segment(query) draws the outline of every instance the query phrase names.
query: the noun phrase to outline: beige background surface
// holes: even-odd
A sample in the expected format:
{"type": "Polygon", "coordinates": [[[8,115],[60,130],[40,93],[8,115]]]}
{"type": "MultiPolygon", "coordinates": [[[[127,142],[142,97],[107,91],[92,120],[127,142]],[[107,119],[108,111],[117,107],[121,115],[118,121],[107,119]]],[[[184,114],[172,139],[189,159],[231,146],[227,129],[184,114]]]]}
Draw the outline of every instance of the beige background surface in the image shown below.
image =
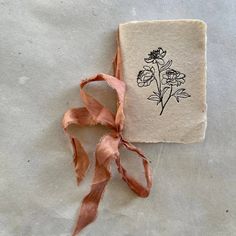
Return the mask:
{"type": "MultiPolygon", "coordinates": [[[[208,26],[208,92],[207,96],[208,108],[208,124],[205,142],[194,144],[137,144],[152,161],[154,184],[150,197],[146,199],[137,198],[120,179],[114,167],[114,177],[108,186],[99,210],[99,216],[96,222],[83,231],[82,236],[103,236],[108,234],[114,236],[234,236],[236,231],[236,119],[236,98],[235,94],[236,84],[234,63],[236,52],[236,2],[232,0],[151,0],[147,1],[107,0],[53,0],[0,0],[0,107],[0,236],[69,236],[73,226],[78,207],[83,196],[88,192],[92,169],[86,179],[78,189],[76,185],[70,147],[60,125],[62,115],[69,107],[80,106],[79,83],[82,78],[98,72],[111,72],[111,61],[115,52],[116,29],[119,23],[134,20],[196,18],[204,20],[208,26]]],[[[96,144],[104,129],[83,129],[82,141],[88,149],[91,159],[96,144]]],[[[140,176],[138,166],[128,153],[123,153],[122,159],[132,172],[140,176]]],[[[100,86],[96,88],[96,96],[100,95],[104,102],[111,100],[104,87],[100,86]]]]}
{"type": "MultiPolygon", "coordinates": [[[[204,139],[206,123],[206,98],[205,91],[206,85],[205,74],[205,43],[206,39],[205,35],[206,29],[206,25],[201,21],[177,20],[179,21],[156,21],[136,23],[134,22],[120,25],[119,31],[121,50],[123,78],[127,85],[127,89],[125,105],[125,126],[124,135],[130,140],[136,142],[170,142],[185,143],[198,142],[204,139]],[[137,86],[137,75],[144,65],[153,66],[157,72],[156,64],[146,63],[143,59],[148,57],[149,52],[161,47],[167,51],[164,61],[173,60],[171,68],[186,74],[185,83],[179,87],[173,86],[173,92],[180,88],[185,88],[187,93],[191,94],[191,98],[181,99],[178,104],[174,97],[171,98],[161,116],[159,115],[161,106],[156,106],[155,102],[146,99],[157,90],[155,80],[149,86],[141,88],[137,86]]],[[[168,90],[165,94],[170,94],[168,90]]],[[[162,88],[166,86],[162,85],[162,88]]]]}

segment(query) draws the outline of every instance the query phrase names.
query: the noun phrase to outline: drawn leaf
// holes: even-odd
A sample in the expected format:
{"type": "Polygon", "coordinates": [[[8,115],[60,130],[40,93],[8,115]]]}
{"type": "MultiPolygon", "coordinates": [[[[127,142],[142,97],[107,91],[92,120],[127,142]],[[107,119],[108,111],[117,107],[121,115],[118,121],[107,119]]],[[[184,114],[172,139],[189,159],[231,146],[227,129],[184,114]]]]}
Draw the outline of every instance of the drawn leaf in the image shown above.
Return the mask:
{"type": "Polygon", "coordinates": [[[155,93],[151,95],[146,99],[157,102],[157,106],[160,102],[160,97],[156,92],[152,92],[155,93]]]}
{"type": "Polygon", "coordinates": [[[182,88],[177,90],[176,90],[174,94],[173,95],[177,94],[175,95],[180,94],[182,93],[182,92],[186,90],[187,89],[182,88]]]}
{"type": "Polygon", "coordinates": [[[162,98],[166,92],[170,87],[165,87],[162,89],[161,96],[162,98]]]}
{"type": "Polygon", "coordinates": [[[151,95],[146,99],[154,101],[159,101],[160,100],[159,96],[155,95],[151,95]]]}
{"type": "Polygon", "coordinates": [[[159,97],[160,97],[159,91],[157,92],[153,91],[153,93],[159,97]]]}
{"type": "Polygon", "coordinates": [[[165,65],[164,65],[160,68],[160,72],[161,72],[168,69],[172,64],[172,60],[168,60],[165,65]]]}
{"type": "Polygon", "coordinates": [[[186,92],[184,91],[187,89],[182,88],[180,89],[178,89],[173,95],[176,99],[177,102],[181,101],[178,99],[183,98],[187,98],[192,96],[186,92]]]}

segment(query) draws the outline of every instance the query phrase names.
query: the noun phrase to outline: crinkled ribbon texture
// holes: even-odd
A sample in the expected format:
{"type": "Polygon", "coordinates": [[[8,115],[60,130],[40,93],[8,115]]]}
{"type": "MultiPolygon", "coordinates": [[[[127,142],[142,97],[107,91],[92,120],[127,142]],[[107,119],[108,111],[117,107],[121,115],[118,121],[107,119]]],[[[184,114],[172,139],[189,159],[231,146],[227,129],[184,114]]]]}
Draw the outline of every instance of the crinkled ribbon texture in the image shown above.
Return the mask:
{"type": "Polygon", "coordinates": [[[80,85],[80,94],[85,106],[81,108],[74,108],[69,110],[64,114],[63,121],[63,127],[70,137],[74,152],[74,165],[78,184],[82,181],[89,166],[89,159],[87,154],[77,137],[67,132],[70,125],[76,125],[80,127],[89,126],[93,126],[99,124],[109,128],[110,132],[102,137],[96,148],[95,155],[96,160],[93,180],[90,191],[83,199],[78,218],[72,235],[74,236],[79,234],[82,229],[95,220],[97,213],[98,206],[106,186],[111,177],[110,165],[113,160],[117,166],[118,171],[131,190],[141,197],[146,197],[149,195],[152,184],[152,179],[151,170],[149,166],[149,162],[141,151],[122,137],[122,133],[124,121],[124,115],[123,110],[125,90],[125,85],[123,81],[119,79],[119,71],[116,67],[116,77],[104,74],[99,74],[82,81],[80,85]],[[118,100],[117,103],[117,110],[115,115],[109,110],[101,104],[94,98],[83,90],[84,86],[95,81],[104,81],[112,88],[116,91],[118,100]],[[128,173],[121,163],[120,159],[119,148],[123,146],[128,150],[137,154],[137,157],[141,158],[145,172],[146,186],[144,186],[132,177],[128,173]]]}

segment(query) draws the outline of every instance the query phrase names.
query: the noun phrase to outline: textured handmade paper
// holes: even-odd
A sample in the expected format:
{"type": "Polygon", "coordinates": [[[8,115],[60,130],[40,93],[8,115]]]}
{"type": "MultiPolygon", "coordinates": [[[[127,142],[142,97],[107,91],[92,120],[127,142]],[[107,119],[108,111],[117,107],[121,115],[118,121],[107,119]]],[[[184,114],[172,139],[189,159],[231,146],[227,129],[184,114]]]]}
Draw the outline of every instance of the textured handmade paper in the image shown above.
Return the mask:
{"type": "Polygon", "coordinates": [[[132,142],[166,142],[187,143],[198,142],[204,139],[206,126],[206,27],[205,23],[199,20],[173,20],[169,21],[157,21],[131,22],[119,25],[119,38],[122,62],[121,67],[121,74],[127,86],[127,91],[125,99],[125,123],[124,136],[132,142]]]}

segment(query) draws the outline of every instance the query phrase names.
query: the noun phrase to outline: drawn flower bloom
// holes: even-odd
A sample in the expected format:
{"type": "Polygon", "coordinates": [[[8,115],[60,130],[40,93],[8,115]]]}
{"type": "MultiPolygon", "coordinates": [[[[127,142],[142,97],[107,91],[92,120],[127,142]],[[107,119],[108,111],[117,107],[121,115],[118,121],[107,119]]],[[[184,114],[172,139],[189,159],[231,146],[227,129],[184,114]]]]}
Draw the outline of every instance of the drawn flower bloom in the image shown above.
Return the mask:
{"type": "Polygon", "coordinates": [[[181,85],[182,83],[183,85],[185,81],[184,77],[185,79],[185,74],[181,73],[180,72],[173,69],[167,69],[165,73],[166,74],[163,74],[162,84],[165,85],[165,84],[174,86],[178,86],[177,87],[181,85]]]}
{"type": "Polygon", "coordinates": [[[139,87],[145,87],[149,86],[154,79],[155,77],[154,75],[155,71],[154,67],[145,66],[144,65],[143,70],[140,70],[137,77],[137,83],[139,87]]]}
{"type": "Polygon", "coordinates": [[[144,62],[151,63],[157,63],[161,65],[165,64],[164,63],[163,57],[164,58],[166,54],[166,51],[165,51],[160,47],[156,50],[151,51],[148,55],[150,57],[143,59],[146,61],[144,62]]]}

